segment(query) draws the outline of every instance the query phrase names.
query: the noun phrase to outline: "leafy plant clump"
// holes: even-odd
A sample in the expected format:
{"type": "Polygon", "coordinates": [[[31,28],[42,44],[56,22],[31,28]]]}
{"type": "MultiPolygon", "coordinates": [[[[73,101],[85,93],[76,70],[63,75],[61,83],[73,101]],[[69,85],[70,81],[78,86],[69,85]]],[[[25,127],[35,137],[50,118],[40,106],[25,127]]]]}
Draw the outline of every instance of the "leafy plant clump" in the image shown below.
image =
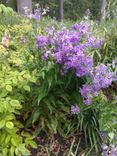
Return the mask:
{"type": "MultiPolygon", "coordinates": [[[[21,46],[16,46],[19,44],[16,44],[16,40],[18,41],[16,38],[11,42],[8,34],[6,32],[3,36],[2,41],[0,47],[0,154],[6,156],[10,156],[19,155],[17,156],[24,155],[30,155],[30,151],[28,149],[29,146],[36,147],[36,143],[33,140],[34,137],[32,136],[24,130],[24,126],[21,120],[21,112],[22,106],[25,101],[25,96],[29,91],[30,93],[30,87],[31,83],[35,83],[35,75],[33,71],[31,73],[26,67],[25,69],[23,65],[24,63],[25,53],[21,53],[23,52],[21,51],[25,49],[18,48],[21,46]]],[[[7,31],[12,28],[8,27],[7,31]]],[[[19,34],[19,30],[22,31],[19,28],[18,32],[19,34]]],[[[13,35],[13,30],[12,33],[11,35],[13,35]]]]}
{"type": "Polygon", "coordinates": [[[100,97],[100,92],[111,85],[114,78],[114,73],[110,71],[106,65],[102,64],[95,66],[92,57],[88,55],[90,50],[98,49],[102,43],[102,40],[97,40],[92,34],[89,30],[89,24],[86,22],[81,22],[83,23],[73,25],[72,28],[68,29],[64,27],[58,30],[53,27],[51,29],[46,27],[41,34],[36,37],[36,41],[38,52],[33,54],[36,59],[36,65],[38,77],[37,86],[34,87],[34,90],[31,96],[34,97],[31,105],[30,106],[32,111],[31,113],[31,117],[27,117],[27,126],[31,124],[31,123],[35,124],[35,132],[38,133],[42,130],[47,131],[45,132],[55,133],[59,132],[62,136],[66,137],[74,133],[78,128],[85,133],[85,140],[87,144],[88,140],[93,148],[94,146],[98,152],[97,145],[100,141],[99,130],[100,130],[98,121],[101,108],[98,105],[100,100],[96,100],[96,98],[100,97]]]}
{"type": "Polygon", "coordinates": [[[88,31],[88,23],[81,23],[80,25],[76,24],[74,24],[70,30],[66,29],[56,32],[53,31],[55,30],[51,30],[47,32],[48,34],[44,36],[39,36],[36,38],[37,42],[37,47],[42,50],[41,51],[43,60],[47,61],[50,60],[55,61],[56,64],[60,66],[60,71],[63,76],[69,71],[73,70],[75,73],[76,77],[80,78],[84,77],[90,80],[85,82],[88,84],[84,84],[80,89],[80,92],[84,100],[85,104],[90,105],[93,97],[98,95],[98,92],[103,88],[107,88],[112,83],[114,75],[113,73],[109,72],[107,67],[103,64],[101,64],[96,67],[93,66],[93,58],[89,56],[86,54],[87,50],[87,49],[94,48],[99,48],[101,43],[101,40],[96,40],[88,31]]]}

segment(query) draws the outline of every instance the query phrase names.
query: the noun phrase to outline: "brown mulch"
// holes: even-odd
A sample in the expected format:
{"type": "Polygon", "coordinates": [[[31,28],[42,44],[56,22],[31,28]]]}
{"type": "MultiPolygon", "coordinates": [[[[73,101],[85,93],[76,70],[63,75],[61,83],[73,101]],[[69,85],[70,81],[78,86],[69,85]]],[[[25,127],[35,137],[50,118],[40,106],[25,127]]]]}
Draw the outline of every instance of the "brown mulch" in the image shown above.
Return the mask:
{"type": "MultiPolygon", "coordinates": [[[[81,133],[77,132],[74,136],[71,136],[67,138],[66,139],[62,137],[59,134],[53,135],[46,136],[48,135],[44,132],[41,132],[39,136],[38,136],[36,140],[38,147],[38,149],[34,150],[35,149],[31,149],[32,156],[68,156],[68,155],[71,145],[73,142],[74,140],[73,148],[74,153],[76,149],[80,138],[82,138],[82,137],[81,133]]],[[[82,145],[80,143],[79,151],[80,151],[84,150],[80,147],[84,147],[84,141],[81,141],[82,145]]]]}

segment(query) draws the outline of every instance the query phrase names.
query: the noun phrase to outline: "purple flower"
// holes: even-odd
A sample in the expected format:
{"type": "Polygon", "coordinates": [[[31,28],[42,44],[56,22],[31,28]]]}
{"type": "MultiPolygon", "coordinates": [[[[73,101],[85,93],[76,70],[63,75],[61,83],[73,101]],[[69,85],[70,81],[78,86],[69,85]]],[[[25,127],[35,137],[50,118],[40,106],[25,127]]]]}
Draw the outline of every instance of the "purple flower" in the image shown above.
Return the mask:
{"type": "Polygon", "coordinates": [[[109,156],[108,152],[107,151],[103,151],[102,154],[102,156],[109,156]]]}
{"type": "Polygon", "coordinates": [[[34,9],[33,19],[38,20],[42,19],[41,18],[41,13],[39,9],[34,9]]]}
{"type": "Polygon", "coordinates": [[[41,15],[35,14],[33,15],[33,19],[38,20],[40,20],[41,17],[39,16],[41,15]]]}
{"type": "Polygon", "coordinates": [[[84,103],[87,105],[91,105],[92,101],[91,99],[87,98],[85,101],[84,99],[84,103]]]}
{"type": "Polygon", "coordinates": [[[37,44],[38,49],[39,48],[43,48],[47,46],[48,44],[48,37],[46,36],[37,36],[36,38],[37,44]]]}
{"type": "Polygon", "coordinates": [[[101,48],[99,47],[103,44],[103,40],[101,39],[99,40],[97,40],[95,44],[95,48],[101,48]]]}
{"type": "Polygon", "coordinates": [[[117,156],[117,147],[112,147],[110,151],[110,155],[113,156],[117,156]]]}
{"type": "Polygon", "coordinates": [[[51,53],[51,51],[47,51],[42,57],[42,59],[46,61],[51,53]]]}
{"type": "Polygon", "coordinates": [[[108,156],[108,150],[109,148],[106,144],[102,144],[101,148],[102,146],[102,156],[108,156]]]}
{"type": "Polygon", "coordinates": [[[101,90],[101,89],[109,87],[112,84],[113,80],[116,80],[115,75],[107,69],[109,68],[103,64],[97,65],[99,66],[94,67],[93,59],[92,57],[87,55],[87,49],[90,48],[94,49],[95,48],[99,48],[102,43],[102,40],[97,40],[89,31],[89,25],[87,22],[83,22],[79,24],[75,23],[76,24],[72,25],[72,29],[62,28],[61,30],[55,31],[55,29],[54,28],[45,30],[46,35],[36,37],[37,46],[39,49],[40,47],[43,54],[43,59],[48,61],[50,55],[52,56],[56,64],[59,64],[61,68],[60,69],[61,74],[63,75],[70,70],[74,70],[76,75],[79,78],[83,78],[81,77],[85,76],[90,80],[89,84],[84,84],[80,89],[81,96],[83,97],[84,102],[86,105],[90,105],[92,101],[93,97],[97,96],[101,90]],[[47,51],[51,51],[49,55],[47,51]]]}
{"type": "Polygon", "coordinates": [[[27,11],[26,16],[27,17],[31,19],[40,20],[41,18],[41,13],[39,9],[34,9],[34,13],[28,13],[27,11]]]}
{"type": "Polygon", "coordinates": [[[86,35],[90,34],[89,30],[89,26],[90,26],[88,22],[86,21],[82,21],[80,24],[79,31],[83,33],[84,34],[88,34],[86,35]]]}
{"type": "Polygon", "coordinates": [[[79,24],[76,23],[72,25],[72,29],[77,30],[79,29],[79,24]]]}
{"type": "Polygon", "coordinates": [[[86,99],[88,98],[86,97],[93,97],[91,96],[92,94],[92,90],[93,90],[91,85],[85,85],[87,84],[83,85],[83,86],[84,87],[80,88],[80,92],[83,98],[86,99]]]}
{"type": "Polygon", "coordinates": [[[79,114],[80,112],[80,108],[76,105],[72,105],[71,108],[70,112],[71,110],[71,114],[76,115],[74,114],[79,114]]]}
{"type": "Polygon", "coordinates": [[[103,150],[103,151],[107,151],[108,150],[108,146],[106,144],[102,144],[102,146],[101,146],[103,150]]]}

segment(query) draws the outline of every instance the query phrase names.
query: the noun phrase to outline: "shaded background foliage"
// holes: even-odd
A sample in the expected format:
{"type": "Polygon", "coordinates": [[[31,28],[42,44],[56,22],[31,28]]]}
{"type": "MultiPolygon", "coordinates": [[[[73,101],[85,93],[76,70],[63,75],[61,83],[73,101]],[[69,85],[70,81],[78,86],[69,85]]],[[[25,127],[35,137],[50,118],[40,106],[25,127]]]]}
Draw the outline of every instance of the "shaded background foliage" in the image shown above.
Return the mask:
{"type": "MultiPolygon", "coordinates": [[[[99,17],[100,7],[100,0],[64,0],[64,15],[65,19],[68,19],[77,20],[82,17],[83,17],[87,9],[89,9],[91,13],[92,16],[90,17],[93,19],[97,19],[99,17]]],[[[57,17],[58,15],[57,16],[58,8],[58,0],[33,0],[33,4],[38,3],[40,4],[41,8],[44,8],[49,7],[50,12],[47,14],[50,15],[52,17],[57,17]]],[[[13,8],[15,10],[17,9],[16,4],[16,0],[0,0],[0,3],[2,3],[13,8]]]]}
{"type": "MultiPolygon", "coordinates": [[[[65,19],[69,19],[76,20],[82,17],[85,13],[88,8],[91,12],[92,16],[92,18],[96,19],[98,17],[100,8],[100,0],[64,0],[64,15],[65,19]]],[[[47,6],[49,6],[50,10],[49,14],[51,17],[55,17],[57,16],[58,2],[57,0],[34,0],[34,3],[39,3],[41,6],[43,8],[47,6]]]]}

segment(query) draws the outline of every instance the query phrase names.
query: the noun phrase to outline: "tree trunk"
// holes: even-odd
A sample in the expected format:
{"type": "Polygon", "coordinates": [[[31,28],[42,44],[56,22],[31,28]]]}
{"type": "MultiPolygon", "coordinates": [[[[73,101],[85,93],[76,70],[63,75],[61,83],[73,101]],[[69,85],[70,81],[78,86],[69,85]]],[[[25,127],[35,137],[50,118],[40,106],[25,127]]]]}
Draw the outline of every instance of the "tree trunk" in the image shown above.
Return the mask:
{"type": "Polygon", "coordinates": [[[100,22],[101,22],[105,21],[106,16],[106,12],[107,0],[101,0],[101,11],[100,22]]]}
{"type": "Polygon", "coordinates": [[[63,9],[64,0],[58,0],[58,20],[63,21],[64,17],[64,7],[63,9]]]}
{"type": "Polygon", "coordinates": [[[28,10],[29,12],[32,12],[32,0],[17,0],[17,11],[18,11],[18,13],[25,14],[26,13],[26,10],[28,10]],[[25,9],[27,9],[25,10],[25,9]]]}

